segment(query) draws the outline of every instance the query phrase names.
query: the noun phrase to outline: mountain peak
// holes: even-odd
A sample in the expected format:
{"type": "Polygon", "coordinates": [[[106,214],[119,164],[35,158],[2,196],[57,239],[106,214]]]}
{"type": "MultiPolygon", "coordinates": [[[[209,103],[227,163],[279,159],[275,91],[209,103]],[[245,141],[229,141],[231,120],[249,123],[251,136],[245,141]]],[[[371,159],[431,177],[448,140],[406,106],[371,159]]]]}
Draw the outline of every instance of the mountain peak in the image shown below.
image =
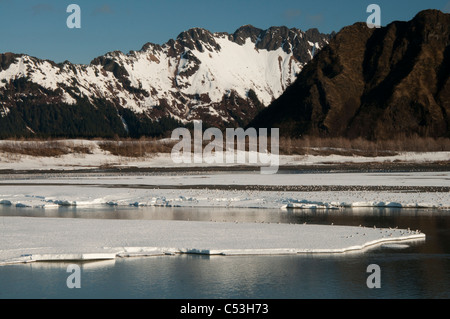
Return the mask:
{"type": "Polygon", "coordinates": [[[195,28],[191,28],[180,33],[177,37],[177,39],[181,40],[188,39],[195,39],[200,38],[205,36],[209,36],[212,37],[213,35],[210,31],[203,28],[197,27],[193,27],[195,28]]]}
{"type": "Polygon", "coordinates": [[[450,14],[448,14],[436,9],[428,9],[418,12],[418,14],[414,17],[413,21],[419,19],[430,19],[434,20],[441,19],[446,19],[444,18],[450,14]]]}
{"type": "Polygon", "coordinates": [[[181,32],[177,37],[177,41],[183,46],[187,47],[192,50],[196,49],[201,52],[204,52],[204,45],[208,45],[216,50],[221,48],[216,42],[214,35],[209,31],[205,29],[196,27],[198,28],[192,28],[186,31],[181,32]]]}
{"type": "Polygon", "coordinates": [[[256,42],[259,36],[263,30],[255,27],[251,25],[244,25],[246,26],[242,26],[235,31],[230,37],[234,40],[233,41],[241,45],[245,43],[246,39],[250,38],[252,42],[256,42]]]}

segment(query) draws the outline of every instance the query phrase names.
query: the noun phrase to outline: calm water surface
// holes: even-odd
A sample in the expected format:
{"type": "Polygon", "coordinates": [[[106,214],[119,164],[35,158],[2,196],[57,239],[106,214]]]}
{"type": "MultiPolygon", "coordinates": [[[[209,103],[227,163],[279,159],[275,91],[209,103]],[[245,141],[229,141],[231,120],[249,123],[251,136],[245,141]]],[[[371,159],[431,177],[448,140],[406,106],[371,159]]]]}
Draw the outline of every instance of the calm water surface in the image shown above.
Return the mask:
{"type": "Polygon", "coordinates": [[[6,207],[0,207],[0,223],[2,216],[27,216],[39,218],[53,217],[68,218],[147,219],[218,221],[301,223],[388,227],[419,229],[427,235],[426,242],[411,243],[406,247],[380,247],[359,253],[332,255],[260,256],[208,256],[186,255],[118,259],[114,261],[88,262],[74,262],[81,267],[81,289],[67,289],[66,280],[70,274],[66,272],[69,263],[38,263],[2,266],[0,270],[0,298],[101,298],[200,299],[204,298],[245,299],[374,298],[450,298],[450,212],[433,210],[371,209],[359,209],[335,211],[290,211],[254,209],[142,208],[99,207],[94,209],[64,208],[47,210],[6,207]],[[369,275],[366,268],[371,264],[378,264],[381,270],[381,289],[369,289],[365,283],[369,275]]]}

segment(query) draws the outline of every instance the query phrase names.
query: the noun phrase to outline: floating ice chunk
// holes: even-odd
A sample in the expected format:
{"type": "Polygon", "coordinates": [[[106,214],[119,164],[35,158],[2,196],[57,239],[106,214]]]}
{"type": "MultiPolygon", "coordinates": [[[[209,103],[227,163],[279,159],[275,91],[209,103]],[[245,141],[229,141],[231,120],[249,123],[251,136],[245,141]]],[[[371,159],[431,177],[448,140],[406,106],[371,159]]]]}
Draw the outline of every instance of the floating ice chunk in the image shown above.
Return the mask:
{"type": "Polygon", "coordinates": [[[23,202],[19,202],[15,204],[15,206],[21,208],[28,207],[32,207],[30,204],[22,203],[23,202]]]}
{"type": "Polygon", "coordinates": [[[318,202],[303,200],[300,201],[296,200],[291,200],[291,202],[289,202],[281,208],[300,209],[339,209],[339,207],[334,205],[330,203],[322,202],[318,202]]]}
{"type": "Polygon", "coordinates": [[[395,202],[374,201],[369,201],[367,202],[353,202],[351,205],[351,207],[383,207],[398,208],[402,208],[403,206],[403,204],[395,202]]]}
{"type": "Polygon", "coordinates": [[[396,202],[387,202],[389,203],[384,203],[384,207],[402,208],[404,206],[400,203],[396,202]]]}
{"type": "Polygon", "coordinates": [[[52,202],[60,206],[77,206],[76,202],[75,201],[61,200],[55,200],[52,202]]]}

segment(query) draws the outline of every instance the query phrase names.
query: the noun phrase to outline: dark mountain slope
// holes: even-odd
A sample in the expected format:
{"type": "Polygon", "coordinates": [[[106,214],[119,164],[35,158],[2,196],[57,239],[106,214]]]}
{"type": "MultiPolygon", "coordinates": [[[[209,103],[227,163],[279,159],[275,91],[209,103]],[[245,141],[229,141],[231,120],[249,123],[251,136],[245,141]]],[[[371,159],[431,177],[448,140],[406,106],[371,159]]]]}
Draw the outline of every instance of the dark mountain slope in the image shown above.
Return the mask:
{"type": "Polygon", "coordinates": [[[296,81],[276,100],[256,117],[249,125],[255,127],[280,127],[282,135],[297,136],[305,135],[376,139],[392,138],[397,135],[415,135],[437,137],[450,136],[450,84],[449,80],[450,60],[450,15],[436,10],[428,10],[419,13],[415,18],[408,22],[394,22],[383,28],[370,30],[365,23],[358,23],[342,29],[315,57],[302,71],[296,81]]]}

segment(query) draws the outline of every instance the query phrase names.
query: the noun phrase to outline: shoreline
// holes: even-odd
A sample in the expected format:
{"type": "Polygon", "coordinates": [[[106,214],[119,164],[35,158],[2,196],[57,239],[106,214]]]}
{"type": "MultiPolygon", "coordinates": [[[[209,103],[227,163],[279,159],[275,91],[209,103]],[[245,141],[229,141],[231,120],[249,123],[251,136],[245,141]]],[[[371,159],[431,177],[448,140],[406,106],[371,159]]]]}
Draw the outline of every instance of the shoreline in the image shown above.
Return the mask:
{"type": "MultiPolygon", "coordinates": [[[[150,166],[146,167],[142,166],[124,165],[125,166],[114,165],[106,167],[76,168],[74,167],[65,169],[57,168],[44,168],[40,169],[32,168],[2,169],[0,163],[0,175],[10,175],[14,176],[19,175],[54,174],[116,174],[146,174],[179,173],[191,174],[208,172],[212,173],[221,172],[253,172],[259,174],[260,166],[242,165],[216,166],[203,165],[177,166],[150,166]]],[[[292,172],[299,173],[338,173],[345,172],[349,173],[366,172],[431,172],[450,171],[450,157],[448,161],[420,162],[380,162],[376,161],[360,162],[333,162],[318,164],[279,165],[278,174],[288,173],[292,172]]]]}
{"type": "Polygon", "coordinates": [[[48,174],[15,175],[0,180],[0,204],[19,207],[50,208],[65,206],[76,206],[89,207],[101,205],[118,206],[214,207],[300,209],[337,209],[341,207],[377,207],[450,209],[450,171],[434,172],[356,173],[310,173],[266,175],[255,174],[247,171],[237,172],[219,172],[211,173],[207,171],[194,174],[184,173],[152,174],[48,174]]]}
{"type": "Polygon", "coordinates": [[[234,185],[232,184],[228,185],[206,184],[198,185],[194,184],[178,185],[162,185],[140,184],[121,184],[107,185],[103,184],[63,183],[0,183],[0,186],[45,186],[62,187],[66,186],[85,187],[113,188],[126,189],[167,190],[175,189],[178,190],[216,190],[249,191],[286,192],[347,192],[351,191],[356,192],[362,191],[379,192],[422,192],[441,193],[450,192],[450,186],[411,186],[357,185],[234,185]]]}

